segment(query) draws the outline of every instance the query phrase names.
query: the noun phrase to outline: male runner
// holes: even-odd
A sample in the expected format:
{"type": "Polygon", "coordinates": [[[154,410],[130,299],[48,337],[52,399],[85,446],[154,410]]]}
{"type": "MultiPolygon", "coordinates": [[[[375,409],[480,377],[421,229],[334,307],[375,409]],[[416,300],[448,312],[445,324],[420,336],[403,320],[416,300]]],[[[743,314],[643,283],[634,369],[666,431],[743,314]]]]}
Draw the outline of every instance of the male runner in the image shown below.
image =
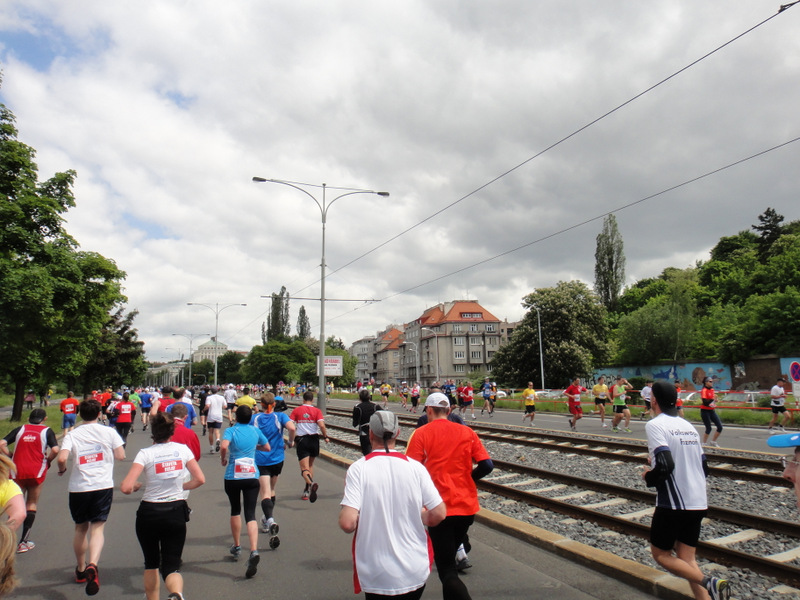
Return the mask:
{"type": "Polygon", "coordinates": [[[221,443],[220,436],[222,425],[224,410],[226,407],[226,401],[224,397],[218,393],[218,386],[213,386],[211,395],[207,396],[205,403],[207,411],[207,417],[206,422],[210,447],[210,453],[219,452],[221,443]]]}
{"type": "Polygon", "coordinates": [[[642,476],[647,486],[656,488],[656,507],[651,524],[651,552],[656,562],[673,574],[687,580],[696,600],[726,600],[730,594],[729,582],[721,578],[705,576],[698,566],[695,557],[702,521],[707,513],[706,478],[708,469],[698,434],[694,426],[678,416],[676,406],[677,394],[673,385],[659,380],[652,388],[655,401],[652,406],[656,417],[645,424],[649,453],[648,465],[642,476]]]}
{"type": "Polygon", "coordinates": [[[602,428],[608,428],[608,426],[605,422],[606,404],[608,400],[609,390],[605,382],[605,376],[600,376],[597,382],[592,389],[592,394],[594,398],[595,405],[600,415],[602,428]]]}
{"type": "Polygon", "coordinates": [[[26,501],[26,515],[16,553],[27,552],[35,547],[34,543],[27,538],[36,517],[38,501],[47,472],[52,462],[57,456],[59,449],[55,434],[52,429],[43,424],[47,417],[46,411],[40,407],[31,411],[28,424],[16,428],[0,441],[0,451],[7,456],[12,456],[8,446],[14,443],[13,460],[16,472],[13,478],[22,491],[26,501]]]}
{"type": "Polygon", "coordinates": [[[778,432],[773,428],[781,413],[783,413],[782,422],[778,425],[781,432],[785,431],[784,427],[791,418],[785,407],[786,391],[784,387],[785,381],[784,377],[779,377],[770,392],[772,417],[768,427],[769,434],[774,434],[778,432]]]}
{"type": "Polygon", "coordinates": [[[68,433],[75,427],[79,402],[74,396],[73,392],[69,391],[66,398],[60,402],[60,409],[63,414],[62,421],[62,429],[64,434],[68,433]]]}
{"type": "Polygon", "coordinates": [[[578,420],[580,420],[583,416],[581,404],[581,393],[588,391],[580,385],[580,378],[575,377],[569,387],[565,389],[564,394],[568,400],[568,408],[571,415],[569,418],[570,427],[572,431],[577,431],[576,425],[578,420]]]}
{"type": "Polygon", "coordinates": [[[524,405],[524,413],[522,419],[523,424],[525,419],[529,417],[531,426],[533,426],[535,415],[535,404],[537,397],[535,390],[534,390],[532,382],[528,382],[528,386],[522,393],[524,405]]]}
{"type": "Polygon", "coordinates": [[[483,416],[484,410],[488,410],[489,417],[493,419],[497,392],[496,385],[490,381],[489,377],[486,377],[483,384],[481,386],[480,390],[484,399],[484,405],[480,412],[483,416]]]}
{"type": "Polygon", "coordinates": [[[316,502],[317,496],[318,484],[313,481],[313,466],[315,458],[319,455],[319,440],[321,436],[327,444],[329,442],[323,414],[317,407],[313,406],[314,397],[312,391],[305,391],[303,395],[303,404],[292,411],[290,418],[295,424],[297,433],[295,440],[295,445],[300,469],[305,485],[301,499],[308,500],[312,503],[316,502]]]}
{"type": "Polygon", "coordinates": [[[124,460],[125,452],[122,439],[116,431],[97,422],[101,412],[101,404],[94,399],[80,403],[79,413],[84,423],[65,436],[58,457],[58,474],[63,475],[67,470],[67,461],[71,456],[73,465],[68,486],[70,511],[75,525],[73,547],[77,562],[75,577],[77,583],[86,583],[86,595],[96,595],[100,589],[98,562],[104,543],[104,527],[110,511],[113,495],[113,466],[115,460],[124,460]]]}
{"type": "Polygon", "coordinates": [[[616,383],[612,388],[612,406],[614,413],[612,424],[612,432],[619,432],[619,423],[625,418],[624,432],[629,433],[633,431],[629,428],[631,416],[630,411],[626,404],[627,396],[627,391],[634,387],[624,378],[620,375],[616,379],[616,383]]]}

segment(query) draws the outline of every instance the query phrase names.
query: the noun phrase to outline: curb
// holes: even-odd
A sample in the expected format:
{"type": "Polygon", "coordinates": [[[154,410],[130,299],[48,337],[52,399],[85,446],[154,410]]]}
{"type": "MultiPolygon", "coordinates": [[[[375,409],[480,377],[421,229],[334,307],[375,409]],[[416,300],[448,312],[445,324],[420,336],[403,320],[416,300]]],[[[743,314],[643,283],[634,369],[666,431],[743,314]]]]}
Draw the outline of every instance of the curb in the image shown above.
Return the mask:
{"type": "MultiPolygon", "coordinates": [[[[693,600],[694,596],[687,581],[660,570],[626,559],[621,558],[609,552],[592,547],[561,535],[481,507],[475,517],[475,521],[505,534],[613,577],[636,588],[666,600],[693,600]]],[[[345,469],[355,462],[320,448],[320,458],[345,469]]]]}

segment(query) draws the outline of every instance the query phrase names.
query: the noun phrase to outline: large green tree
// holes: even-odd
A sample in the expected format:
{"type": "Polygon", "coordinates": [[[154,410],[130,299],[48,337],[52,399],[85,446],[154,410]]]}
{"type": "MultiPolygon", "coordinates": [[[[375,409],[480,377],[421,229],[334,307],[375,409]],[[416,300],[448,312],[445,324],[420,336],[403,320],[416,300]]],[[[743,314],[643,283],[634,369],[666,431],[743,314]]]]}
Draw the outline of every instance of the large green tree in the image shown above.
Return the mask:
{"type": "Polygon", "coordinates": [[[524,386],[529,380],[537,383],[541,380],[537,315],[536,308],[541,315],[542,342],[544,358],[545,384],[548,388],[566,386],[571,378],[590,374],[595,365],[604,363],[609,357],[608,329],[606,321],[607,313],[599,298],[582,281],[559,282],[554,288],[541,288],[523,298],[523,306],[527,311],[520,324],[515,330],[509,343],[498,350],[493,359],[493,372],[496,379],[503,384],[518,387],[524,386]]]}
{"type": "Polygon", "coordinates": [[[315,357],[306,344],[301,340],[291,341],[284,341],[274,340],[262,345],[253,347],[243,362],[241,368],[242,375],[246,381],[254,383],[263,383],[274,384],[280,381],[308,381],[314,379],[315,367],[315,357]]]}
{"type": "Polygon", "coordinates": [[[296,329],[297,333],[297,337],[302,340],[311,337],[311,325],[304,306],[301,306],[299,310],[296,329]]]}
{"type": "Polygon", "coordinates": [[[595,290],[604,306],[611,311],[615,310],[618,299],[623,289],[625,277],[625,260],[623,239],[619,231],[616,219],[613,214],[609,214],[604,220],[601,232],[596,239],[595,264],[595,290]]]}
{"type": "Polygon", "coordinates": [[[266,331],[262,333],[263,342],[286,340],[290,334],[289,307],[289,294],[283,285],[279,293],[272,293],[270,312],[267,319],[266,331]]]}
{"type": "Polygon", "coordinates": [[[76,241],[65,231],[63,214],[75,204],[72,188],[76,172],[67,170],[39,183],[34,149],[19,141],[14,116],[4,105],[0,105],[0,282],[0,355],[0,371],[13,381],[15,397],[11,420],[21,420],[24,388],[36,376],[40,381],[46,377],[77,377],[86,365],[113,307],[124,300],[120,290],[120,282],[125,276],[111,261],[95,253],[79,251],[76,241]]]}

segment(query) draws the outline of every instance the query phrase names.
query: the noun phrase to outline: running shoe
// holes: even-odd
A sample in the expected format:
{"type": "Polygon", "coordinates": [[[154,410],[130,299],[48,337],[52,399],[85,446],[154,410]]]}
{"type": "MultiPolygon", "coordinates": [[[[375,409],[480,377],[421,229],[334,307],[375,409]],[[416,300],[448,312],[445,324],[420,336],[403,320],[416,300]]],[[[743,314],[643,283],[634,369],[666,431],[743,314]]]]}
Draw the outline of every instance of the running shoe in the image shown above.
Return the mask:
{"type": "Polygon", "coordinates": [[[235,545],[231,545],[229,552],[232,556],[234,561],[238,561],[241,555],[241,546],[235,545]]]}
{"type": "Polygon", "coordinates": [[[608,428],[609,426],[607,424],[603,423],[602,426],[602,428],[608,428]]]}
{"type": "Polygon", "coordinates": [[[706,583],[706,588],[712,600],[727,600],[730,596],[730,586],[728,581],[724,579],[715,577],[710,577],[706,583]]]}
{"type": "Polygon", "coordinates": [[[706,446],[711,447],[715,447],[715,448],[719,447],[718,443],[714,441],[711,441],[707,443],[706,446]]]}
{"type": "Polygon", "coordinates": [[[461,572],[462,572],[467,569],[472,567],[472,565],[468,558],[464,558],[457,561],[457,570],[461,572]]]}
{"type": "Polygon", "coordinates": [[[261,520],[261,531],[266,534],[269,530],[269,526],[268,521],[266,517],[262,515],[261,520]]]}
{"type": "Polygon", "coordinates": [[[78,583],[85,583],[86,581],[86,575],[85,570],[81,571],[76,566],[75,571],[75,582],[78,583]]]}
{"type": "Polygon", "coordinates": [[[172,592],[167,598],[167,600],[184,600],[184,596],[180,593],[176,592],[172,592]]]}
{"type": "Polygon", "coordinates": [[[280,538],[276,535],[272,535],[274,536],[270,536],[268,544],[270,549],[274,550],[279,547],[280,543],[280,538]]]}
{"type": "Polygon", "coordinates": [[[632,430],[629,428],[624,428],[624,432],[627,433],[632,433],[632,430]]]}
{"type": "Polygon", "coordinates": [[[250,554],[247,563],[247,568],[245,574],[246,578],[251,578],[255,575],[257,571],[257,567],[260,560],[260,556],[257,550],[250,551],[250,554]]]}
{"type": "Polygon", "coordinates": [[[267,532],[268,532],[270,536],[274,536],[278,534],[279,532],[279,525],[273,520],[275,519],[269,519],[268,522],[268,527],[267,532]]]}
{"type": "Polygon", "coordinates": [[[785,431],[784,426],[779,426],[779,430],[783,433],[785,433],[785,431]]]}
{"type": "Polygon", "coordinates": [[[24,553],[35,548],[34,542],[30,541],[23,541],[18,544],[17,551],[18,554],[24,553]]]}
{"type": "Polygon", "coordinates": [[[308,500],[309,498],[309,490],[307,489],[305,489],[302,494],[301,496],[301,500],[308,500]]]}
{"type": "Polygon", "coordinates": [[[474,421],[476,419],[476,415],[473,413],[471,416],[471,417],[474,421]]]}
{"type": "Polygon", "coordinates": [[[494,417],[494,411],[493,411],[489,413],[489,417],[492,418],[494,417]]]}
{"type": "Polygon", "coordinates": [[[575,425],[571,425],[571,429],[574,433],[575,431],[576,433],[577,429],[575,425]]]}
{"type": "Polygon", "coordinates": [[[220,441],[218,438],[215,442],[214,448],[216,452],[219,452],[220,450],[220,441]]]}
{"type": "Polygon", "coordinates": [[[99,591],[100,587],[98,567],[93,563],[89,563],[86,568],[85,572],[86,582],[85,593],[91,596],[96,595],[99,591]]]}
{"type": "Polygon", "coordinates": [[[616,433],[620,432],[619,431],[618,427],[612,427],[611,430],[612,432],[616,433]]]}
{"type": "Polygon", "coordinates": [[[310,488],[309,501],[312,503],[316,502],[317,498],[317,493],[318,487],[319,487],[317,483],[313,483],[310,488]]]}

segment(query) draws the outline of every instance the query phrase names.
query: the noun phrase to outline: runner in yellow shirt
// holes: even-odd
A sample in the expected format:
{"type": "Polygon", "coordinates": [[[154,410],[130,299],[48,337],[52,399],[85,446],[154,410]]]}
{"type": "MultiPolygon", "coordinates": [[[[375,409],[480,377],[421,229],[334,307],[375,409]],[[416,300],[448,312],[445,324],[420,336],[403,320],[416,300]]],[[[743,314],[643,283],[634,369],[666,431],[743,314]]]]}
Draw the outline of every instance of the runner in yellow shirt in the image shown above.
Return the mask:
{"type": "Polygon", "coordinates": [[[526,418],[530,418],[530,424],[533,425],[535,414],[535,402],[537,398],[532,382],[528,382],[528,386],[522,393],[524,404],[524,413],[522,420],[523,424],[526,418]]]}
{"type": "Polygon", "coordinates": [[[605,422],[605,406],[609,396],[609,389],[605,382],[604,376],[600,376],[596,385],[593,386],[592,393],[595,403],[600,415],[602,427],[607,428],[608,426],[605,422]]]}

